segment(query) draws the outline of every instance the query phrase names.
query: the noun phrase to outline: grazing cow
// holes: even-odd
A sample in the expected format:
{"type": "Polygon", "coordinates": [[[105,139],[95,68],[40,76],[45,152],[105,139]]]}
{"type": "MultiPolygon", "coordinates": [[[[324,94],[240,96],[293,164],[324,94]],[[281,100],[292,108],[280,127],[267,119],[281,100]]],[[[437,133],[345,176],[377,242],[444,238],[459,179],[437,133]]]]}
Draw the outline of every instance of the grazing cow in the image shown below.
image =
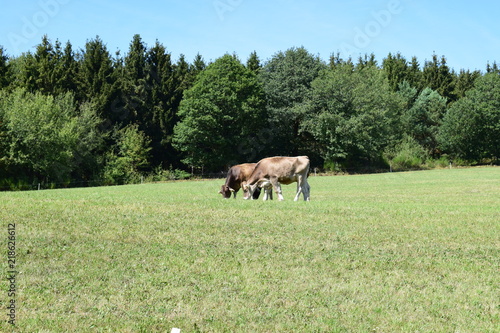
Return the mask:
{"type": "MultiPolygon", "coordinates": [[[[249,177],[252,173],[256,164],[257,163],[246,163],[233,166],[228,171],[225,183],[221,188],[219,192],[223,197],[227,199],[231,197],[231,193],[233,193],[235,199],[237,191],[238,192],[242,185],[249,177]]],[[[260,190],[259,190],[252,193],[253,199],[258,199],[260,194],[260,190]]]]}
{"type": "Polygon", "coordinates": [[[297,190],[294,201],[298,200],[302,192],[305,202],[310,200],[310,187],[307,180],[310,164],[308,156],[299,156],[297,157],[273,157],[265,158],[259,161],[247,181],[242,188],[249,191],[249,196],[244,198],[249,200],[251,195],[260,187],[268,188],[272,185],[280,201],[284,200],[281,189],[281,184],[287,185],[297,181],[297,190]]]}

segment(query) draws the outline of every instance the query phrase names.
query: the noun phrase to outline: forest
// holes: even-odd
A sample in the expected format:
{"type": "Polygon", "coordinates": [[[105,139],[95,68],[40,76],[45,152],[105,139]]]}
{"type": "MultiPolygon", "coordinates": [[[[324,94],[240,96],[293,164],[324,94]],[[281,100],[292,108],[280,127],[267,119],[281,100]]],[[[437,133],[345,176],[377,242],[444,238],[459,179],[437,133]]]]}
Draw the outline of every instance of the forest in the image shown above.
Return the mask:
{"type": "Polygon", "coordinates": [[[88,40],[83,48],[75,50],[69,41],[64,45],[45,36],[33,51],[28,51],[18,56],[9,56],[8,51],[0,45],[0,190],[32,189],[41,183],[42,188],[107,185],[186,178],[196,175],[218,174],[223,177],[229,166],[277,155],[309,155],[314,169],[338,172],[365,172],[442,167],[456,165],[496,164],[500,155],[500,71],[496,63],[485,65],[485,71],[455,70],[448,67],[445,56],[433,55],[422,63],[415,57],[407,59],[399,53],[389,54],[379,63],[374,54],[366,54],[354,59],[333,53],[327,62],[302,47],[295,47],[275,53],[270,59],[261,60],[255,50],[244,62],[235,54],[226,54],[208,64],[199,53],[191,62],[182,55],[176,60],[160,41],[151,46],[146,45],[139,35],[134,35],[126,53],[111,54],[99,36],[88,40]]]}

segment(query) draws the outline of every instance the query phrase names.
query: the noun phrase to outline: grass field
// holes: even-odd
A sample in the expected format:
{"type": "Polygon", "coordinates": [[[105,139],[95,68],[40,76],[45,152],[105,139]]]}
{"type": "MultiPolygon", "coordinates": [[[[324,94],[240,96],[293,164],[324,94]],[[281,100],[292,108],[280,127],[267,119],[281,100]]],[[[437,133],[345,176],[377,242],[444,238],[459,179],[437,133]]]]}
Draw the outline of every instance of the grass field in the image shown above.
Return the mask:
{"type": "MultiPolygon", "coordinates": [[[[16,327],[18,332],[169,332],[174,326],[184,332],[500,332],[500,168],[490,167],[351,176],[310,177],[311,202],[292,202],[296,185],[283,186],[285,201],[244,201],[240,192],[237,199],[223,200],[217,193],[223,180],[192,181],[111,187],[0,193],[3,253],[7,251],[9,222],[16,225],[16,327]]],[[[0,332],[8,332],[12,327],[7,323],[8,281],[4,277],[0,284],[2,307],[0,332]]],[[[8,271],[7,259],[4,255],[2,270],[8,271]]]]}

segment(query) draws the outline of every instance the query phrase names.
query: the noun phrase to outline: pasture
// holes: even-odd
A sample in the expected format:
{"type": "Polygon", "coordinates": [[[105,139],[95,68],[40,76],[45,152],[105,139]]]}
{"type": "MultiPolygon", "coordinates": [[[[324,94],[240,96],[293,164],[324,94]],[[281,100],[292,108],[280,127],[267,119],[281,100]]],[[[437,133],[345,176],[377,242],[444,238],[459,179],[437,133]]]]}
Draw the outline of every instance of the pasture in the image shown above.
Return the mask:
{"type": "MultiPolygon", "coordinates": [[[[16,327],[18,332],[168,332],[175,327],[187,332],[498,332],[500,324],[500,167],[476,168],[348,176],[310,177],[311,202],[293,202],[296,185],[283,186],[284,201],[244,201],[240,190],[237,199],[224,200],[217,193],[224,180],[185,181],[127,186],[0,193],[3,253],[7,251],[7,224],[16,223],[16,327]]],[[[2,308],[0,331],[10,331],[6,309],[8,282],[4,277],[0,284],[2,308]]],[[[4,255],[2,271],[8,271],[7,259],[4,255]]]]}

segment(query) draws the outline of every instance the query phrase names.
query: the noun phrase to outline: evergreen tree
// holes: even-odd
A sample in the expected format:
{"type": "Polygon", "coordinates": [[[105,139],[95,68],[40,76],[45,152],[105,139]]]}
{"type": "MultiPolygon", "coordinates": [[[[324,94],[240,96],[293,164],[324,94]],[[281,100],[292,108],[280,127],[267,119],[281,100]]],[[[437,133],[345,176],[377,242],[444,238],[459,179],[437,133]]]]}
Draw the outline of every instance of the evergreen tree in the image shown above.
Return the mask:
{"type": "Polygon", "coordinates": [[[405,112],[409,110],[413,105],[418,95],[418,90],[414,87],[411,86],[408,81],[404,80],[403,82],[398,85],[398,95],[402,96],[403,104],[403,110],[401,111],[405,112]]]}
{"type": "Polygon", "coordinates": [[[123,107],[117,94],[117,88],[115,84],[117,80],[114,74],[113,60],[106,46],[97,35],[96,38],[86,42],[85,49],[81,53],[78,69],[78,86],[77,99],[83,101],[92,101],[97,109],[102,118],[106,121],[106,128],[110,128],[112,124],[123,121],[128,118],[127,111],[123,107]]]}
{"type": "Polygon", "coordinates": [[[193,78],[190,74],[190,67],[189,63],[185,59],[185,55],[181,54],[175,66],[175,75],[177,83],[177,89],[180,94],[184,91],[191,87],[193,83],[193,78]]]}
{"type": "Polygon", "coordinates": [[[177,121],[177,111],[181,96],[177,90],[177,84],[174,65],[171,60],[171,54],[167,52],[163,45],[156,41],[156,44],[148,51],[147,58],[147,73],[146,80],[148,88],[149,98],[148,105],[151,109],[152,115],[146,128],[145,133],[152,139],[152,161],[153,165],[158,165],[163,164],[164,168],[178,163],[177,154],[171,144],[174,126],[177,121]]]}
{"type": "Polygon", "coordinates": [[[343,61],[341,57],[339,52],[335,53],[337,54],[333,53],[331,54],[329,60],[329,64],[328,64],[330,69],[334,69],[336,66],[340,65],[343,61]]]}
{"type": "Polygon", "coordinates": [[[424,86],[436,91],[442,96],[446,98],[450,102],[457,100],[453,94],[454,88],[453,83],[455,82],[454,75],[447,65],[446,60],[447,59],[443,56],[440,61],[435,53],[431,61],[427,61],[424,66],[423,71],[423,80],[424,86]]]}
{"type": "Polygon", "coordinates": [[[43,35],[41,44],[37,45],[35,53],[28,52],[21,55],[16,62],[15,80],[15,87],[24,88],[31,92],[39,91],[45,94],[55,94],[57,91],[59,75],[58,70],[59,60],[62,54],[59,42],[56,43],[56,47],[54,47],[46,35],[43,35]]]}
{"type": "Polygon", "coordinates": [[[487,63],[486,72],[489,73],[500,73],[500,70],[496,62],[496,61],[492,64],[494,65],[489,65],[491,64],[487,63]]]}
{"type": "Polygon", "coordinates": [[[258,56],[256,51],[253,51],[250,55],[247,61],[246,67],[257,74],[262,67],[260,63],[260,60],[258,56]]]}
{"type": "Polygon", "coordinates": [[[54,46],[50,41],[46,35],[42,37],[42,42],[37,46],[35,54],[27,53],[22,55],[17,59],[16,64],[18,67],[16,71],[16,86],[34,92],[38,91],[45,94],[57,95],[68,92],[77,92],[76,79],[77,64],[72,49],[71,44],[68,42],[63,50],[59,41],[57,39],[54,46]]]}
{"type": "Polygon", "coordinates": [[[375,67],[377,66],[377,62],[373,53],[372,53],[368,56],[366,53],[362,58],[361,55],[358,59],[358,63],[356,65],[355,69],[357,70],[361,70],[364,68],[371,67],[375,67]]]}
{"type": "Polygon", "coordinates": [[[411,86],[417,88],[420,92],[423,88],[423,80],[422,78],[423,74],[420,68],[420,64],[415,56],[413,56],[408,68],[406,79],[410,85],[411,86]]]}
{"type": "Polygon", "coordinates": [[[405,132],[415,139],[420,145],[426,149],[428,153],[435,155],[437,154],[437,136],[439,127],[446,110],[446,99],[430,88],[425,88],[419,95],[411,107],[403,116],[403,121],[405,128],[405,132]]]}
{"type": "Polygon", "coordinates": [[[4,50],[2,46],[0,46],[0,89],[6,87],[10,84],[9,71],[9,65],[8,61],[9,59],[4,50]]]}
{"type": "Polygon", "coordinates": [[[480,71],[475,71],[471,72],[468,70],[466,71],[462,69],[459,74],[455,79],[455,83],[454,84],[455,90],[453,94],[458,99],[465,97],[466,92],[474,87],[475,82],[481,75],[480,71]]]}
{"type": "Polygon", "coordinates": [[[74,53],[72,48],[72,44],[68,41],[65,46],[64,51],[58,65],[59,67],[58,87],[57,91],[63,93],[68,92],[77,93],[77,76],[78,64],[74,53]]]}
{"type": "Polygon", "coordinates": [[[42,42],[37,47],[34,56],[36,72],[35,83],[35,90],[47,94],[55,94],[57,87],[57,70],[59,59],[61,55],[60,43],[58,41],[55,48],[51,43],[46,34],[42,38],[42,42]]]}
{"type": "Polygon", "coordinates": [[[329,61],[329,67],[330,69],[334,69],[338,66],[348,65],[351,66],[352,70],[354,70],[354,65],[350,56],[347,60],[343,60],[345,59],[341,58],[340,53],[336,53],[338,54],[331,54],[329,61]]]}
{"type": "Polygon", "coordinates": [[[206,67],[205,61],[204,61],[202,56],[198,53],[195,58],[192,65],[190,67],[190,74],[192,82],[194,82],[195,81],[198,74],[203,71],[206,67]]]}
{"type": "Polygon", "coordinates": [[[124,58],[123,76],[121,78],[121,96],[122,110],[127,116],[122,119],[122,124],[137,122],[140,126],[141,130],[145,130],[148,119],[152,118],[151,110],[151,106],[146,104],[149,86],[146,83],[146,66],[147,48],[139,35],[135,34],[131,43],[128,54],[124,58]]]}
{"type": "Polygon", "coordinates": [[[394,57],[390,52],[388,57],[383,60],[382,67],[386,74],[388,78],[390,87],[393,91],[397,91],[399,84],[403,82],[404,80],[409,81],[407,80],[408,72],[408,65],[406,60],[399,52],[394,57]]]}
{"type": "Polygon", "coordinates": [[[275,135],[273,141],[268,143],[271,149],[271,154],[282,155],[299,155],[303,150],[301,149],[305,138],[301,138],[299,131],[305,112],[303,105],[307,99],[311,91],[311,85],[314,80],[326,66],[318,57],[309,53],[304,47],[299,48],[292,48],[284,52],[280,52],[273,56],[271,60],[266,64],[260,72],[260,76],[265,90],[270,118],[270,127],[275,135]]]}

